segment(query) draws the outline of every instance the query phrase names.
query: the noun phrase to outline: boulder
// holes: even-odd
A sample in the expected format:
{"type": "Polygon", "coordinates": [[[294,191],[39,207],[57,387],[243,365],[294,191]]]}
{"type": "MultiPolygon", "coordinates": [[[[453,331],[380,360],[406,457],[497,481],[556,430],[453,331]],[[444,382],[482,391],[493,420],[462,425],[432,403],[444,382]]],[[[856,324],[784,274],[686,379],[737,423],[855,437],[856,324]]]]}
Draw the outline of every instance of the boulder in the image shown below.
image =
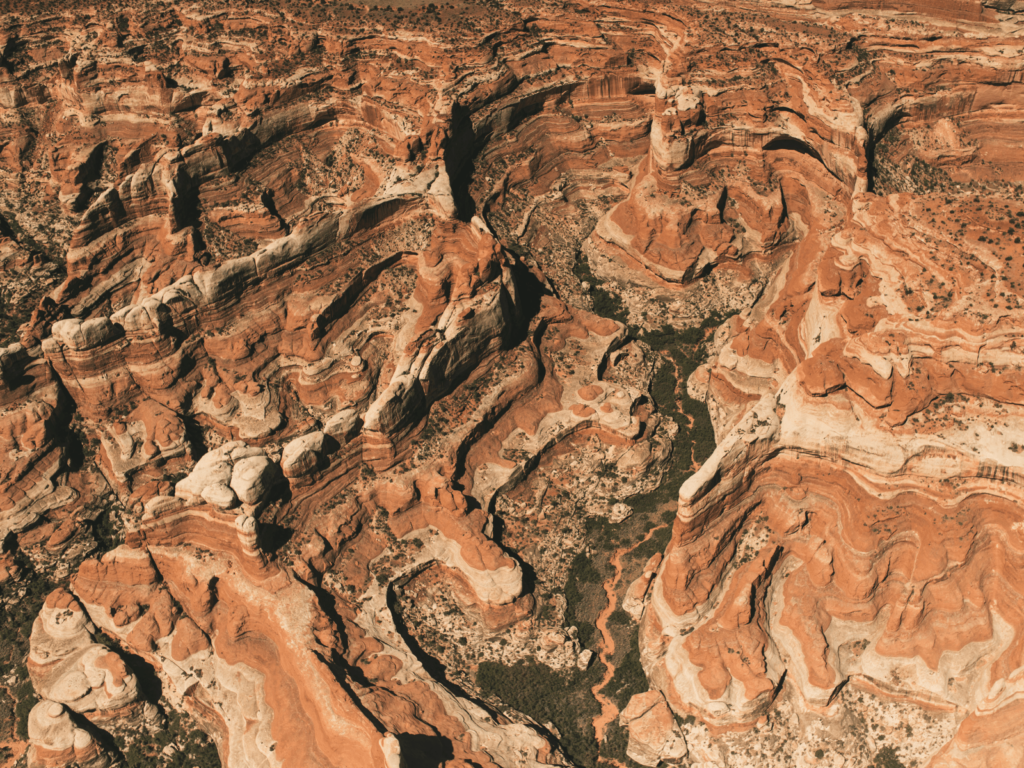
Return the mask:
{"type": "Polygon", "coordinates": [[[175,484],[175,495],[192,504],[209,503],[222,509],[233,509],[239,502],[249,505],[256,505],[268,499],[271,488],[277,479],[279,469],[260,448],[251,447],[240,441],[225,444],[201,457],[187,477],[175,484]]]}
{"type": "Polygon", "coordinates": [[[674,760],[686,757],[688,753],[686,743],[662,694],[657,691],[649,691],[645,693],[634,695],[619,716],[619,722],[628,729],[629,737],[627,749],[627,756],[639,764],[653,768],[663,761],[674,760]]]}
{"type": "Polygon", "coordinates": [[[286,445],[283,451],[281,461],[281,469],[286,478],[300,477],[306,475],[317,469],[324,453],[326,436],[324,432],[316,431],[293,440],[286,445]]]}

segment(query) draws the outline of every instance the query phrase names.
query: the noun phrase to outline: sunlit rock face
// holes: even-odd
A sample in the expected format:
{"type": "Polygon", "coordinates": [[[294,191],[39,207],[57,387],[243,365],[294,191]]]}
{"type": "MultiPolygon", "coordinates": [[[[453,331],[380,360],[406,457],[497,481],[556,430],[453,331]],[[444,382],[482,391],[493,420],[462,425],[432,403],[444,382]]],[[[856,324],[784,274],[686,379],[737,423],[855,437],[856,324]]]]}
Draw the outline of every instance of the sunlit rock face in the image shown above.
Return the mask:
{"type": "Polygon", "coordinates": [[[136,677],[119,656],[93,639],[94,627],[76,599],[63,590],[57,590],[48,597],[40,614],[33,625],[30,653],[27,662],[34,687],[43,698],[62,704],[76,712],[88,714],[91,719],[100,721],[121,716],[129,716],[143,707],[139,697],[136,677]]]}
{"type": "Polygon", "coordinates": [[[107,768],[112,762],[111,756],[103,750],[88,731],[75,726],[63,704],[42,699],[29,713],[27,730],[30,743],[26,758],[28,768],[55,768],[72,765],[88,768],[107,768]]]}
{"type": "Polygon", "coordinates": [[[141,678],[158,680],[162,706],[185,712],[210,735],[228,767],[570,765],[556,726],[489,709],[470,684],[481,656],[447,672],[401,616],[425,616],[435,638],[449,625],[403,594],[424,584],[448,594],[474,633],[441,640],[500,655],[584,671],[590,662],[560,603],[536,592],[543,551],[579,519],[533,528],[509,525],[511,500],[529,496],[534,521],[551,520],[556,502],[574,497],[573,516],[627,520],[630,497],[671,476],[674,395],[707,405],[717,447],[705,463],[690,455],[666,549],[643,557],[615,597],[631,627],[649,689],[600,712],[627,737],[632,761],[751,766],[717,739],[847,720],[850,691],[944,716],[957,727],[918,754],[932,766],[1009,766],[1021,761],[1023,447],[1024,91],[1020,82],[1024,5],[1004,0],[933,3],[817,0],[723,11],[702,5],[502,3],[422,12],[298,5],[81,7],[7,13],[0,48],[0,275],[9,316],[0,326],[0,583],[24,578],[24,555],[63,586],[48,596],[32,626],[27,668],[40,700],[28,718],[29,765],[106,765],[115,759],[88,728],[150,727],[160,718],[141,678]],[[655,375],[671,354],[652,343],[663,327],[701,329],[715,317],[703,364],[685,371],[668,401],[657,394],[655,375]],[[578,452],[569,472],[549,469],[578,452]]]}
{"type": "MultiPolygon", "coordinates": [[[[1021,97],[1014,86],[989,88],[988,78],[1003,80],[1008,62],[1000,53],[965,66],[945,59],[948,41],[910,43],[919,72],[911,74],[908,59],[890,53],[892,30],[862,39],[876,66],[847,91],[830,96],[856,115],[855,139],[873,138],[868,163],[856,161],[853,177],[845,177],[820,149],[808,170],[799,174],[800,198],[792,197],[786,215],[803,229],[782,269],[750,312],[733,319],[719,356],[695,374],[689,387],[708,398],[720,443],[712,458],[681,487],[673,539],[649,591],[641,632],[645,670],[676,712],[693,714],[718,729],[745,729],[764,719],[785,685],[807,711],[835,716],[841,689],[847,685],[966,717],[956,737],[932,758],[933,765],[999,765],[1020,759],[1021,739],[1010,726],[1021,675],[1018,568],[1021,385],[1020,362],[1020,192],[1015,186],[1017,154],[1007,150],[1020,125],[1021,97]],[[931,89],[917,77],[943,71],[949,88],[931,89]]],[[[831,71],[825,59],[788,70],[795,84],[831,71]]]]}

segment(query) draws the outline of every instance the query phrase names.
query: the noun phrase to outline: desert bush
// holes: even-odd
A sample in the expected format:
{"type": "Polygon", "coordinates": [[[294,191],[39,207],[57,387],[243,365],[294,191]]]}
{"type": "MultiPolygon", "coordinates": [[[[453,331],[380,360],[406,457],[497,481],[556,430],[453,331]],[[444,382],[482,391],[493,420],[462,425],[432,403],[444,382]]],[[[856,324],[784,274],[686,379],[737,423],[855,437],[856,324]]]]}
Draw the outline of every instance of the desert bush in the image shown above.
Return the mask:
{"type": "Polygon", "coordinates": [[[581,766],[595,766],[599,749],[593,727],[593,719],[601,711],[590,690],[603,674],[604,666],[596,663],[586,671],[577,670],[555,671],[543,664],[521,661],[512,666],[486,660],[478,666],[476,686],[486,695],[494,696],[512,708],[529,715],[540,724],[553,723],[561,735],[560,743],[572,761],[581,766]]]}

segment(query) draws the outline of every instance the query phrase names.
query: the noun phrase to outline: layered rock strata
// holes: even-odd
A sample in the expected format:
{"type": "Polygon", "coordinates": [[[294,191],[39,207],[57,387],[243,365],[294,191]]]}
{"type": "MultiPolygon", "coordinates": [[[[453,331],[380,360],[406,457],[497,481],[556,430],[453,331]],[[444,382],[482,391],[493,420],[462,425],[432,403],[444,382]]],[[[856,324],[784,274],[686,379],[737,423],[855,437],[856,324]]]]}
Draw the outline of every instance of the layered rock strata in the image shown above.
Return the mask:
{"type": "Polygon", "coordinates": [[[140,698],[136,676],[119,655],[93,639],[95,628],[77,600],[64,590],[57,590],[49,595],[40,614],[33,624],[30,652],[27,663],[34,688],[40,697],[64,706],[97,722],[122,718],[140,719],[147,704],[140,698]]]}
{"type": "Polygon", "coordinates": [[[1013,2],[816,2],[723,10],[703,5],[516,5],[422,14],[315,7],[139,6],[8,13],[0,53],[0,256],[4,307],[32,307],[4,324],[0,368],[0,577],[19,578],[16,548],[39,570],[56,560],[77,574],[45,603],[33,628],[28,668],[42,701],[29,715],[30,765],[103,764],[108,758],[70,713],[96,721],[147,714],[130,669],[96,640],[92,625],[155,671],[168,705],[188,713],[212,735],[226,766],[397,766],[426,750],[437,765],[567,765],[549,725],[493,712],[443,676],[397,617],[401,590],[427,575],[443,584],[480,637],[525,636],[553,666],[575,666],[581,646],[569,627],[549,626],[533,588],[535,544],[511,536],[501,516],[558,457],[592,447],[602,458],[536,493],[537,531],[555,498],[580,497],[580,512],[623,522],[623,499],[657,484],[672,455],[674,400],[656,400],[651,377],[675,358],[637,340],[724,318],[714,337],[696,341],[713,356],[685,381],[688,396],[707,403],[719,447],[681,488],[669,547],[637,570],[621,607],[639,621],[639,654],[651,686],[618,714],[637,763],[692,759],[730,765],[713,739],[775,721],[783,701],[802,717],[839,721],[846,688],[952,715],[956,736],[920,757],[934,765],[1014,765],[1024,753],[1019,721],[1020,409],[1022,109],[1020,11],[1013,2]],[[684,717],[710,726],[701,742],[684,717]]]}
{"type": "Polygon", "coordinates": [[[74,725],[65,706],[57,702],[42,700],[29,713],[27,730],[30,743],[26,759],[28,768],[63,768],[67,766],[79,766],[83,768],[107,768],[112,762],[111,756],[104,751],[89,732],[74,725]]]}

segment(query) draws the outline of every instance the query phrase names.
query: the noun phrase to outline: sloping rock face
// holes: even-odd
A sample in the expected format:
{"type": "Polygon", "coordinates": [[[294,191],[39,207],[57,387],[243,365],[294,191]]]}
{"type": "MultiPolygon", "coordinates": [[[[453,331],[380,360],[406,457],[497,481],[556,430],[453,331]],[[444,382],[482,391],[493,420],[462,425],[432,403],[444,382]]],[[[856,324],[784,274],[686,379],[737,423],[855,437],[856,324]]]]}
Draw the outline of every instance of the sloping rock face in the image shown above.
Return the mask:
{"type": "Polygon", "coordinates": [[[27,761],[28,768],[55,768],[67,766],[79,766],[83,768],[107,768],[111,763],[111,756],[105,752],[88,731],[75,727],[64,705],[57,702],[42,700],[29,713],[27,730],[31,745],[28,750],[27,761]]]}
{"type": "MultiPolygon", "coordinates": [[[[997,127],[1005,114],[1018,126],[1022,107],[1016,87],[993,97],[939,52],[949,48],[920,42],[908,49],[919,66],[943,72],[950,89],[927,95],[867,92],[873,71],[840,98],[864,129],[877,137],[872,166],[854,163],[855,175],[845,177],[818,148],[786,212],[807,229],[760,301],[730,324],[723,350],[690,384],[709,400],[720,442],[712,458],[682,486],[672,541],[649,591],[641,632],[645,670],[676,712],[695,715],[716,729],[746,729],[764,717],[784,687],[804,711],[841,716],[841,690],[847,685],[965,717],[955,739],[932,758],[930,765],[1008,765],[1020,760],[1021,737],[1002,726],[1015,705],[1021,668],[1016,555],[1019,523],[1019,310],[1017,265],[1023,253],[1014,233],[1022,206],[1014,172],[1018,154],[1006,152],[997,127]],[[976,159],[991,152],[993,168],[976,159]],[[930,145],[910,137],[934,136],[930,145]],[[964,142],[965,129],[980,137],[964,142]],[[955,97],[973,105],[953,107],[955,97]]],[[[994,79],[1008,78],[1009,61],[998,55],[976,63],[994,79]]],[[[865,50],[886,62],[892,36],[865,39],[865,50]]],[[[795,67],[809,108],[816,68],[795,67]]],[[[893,54],[887,73],[897,89],[909,61],[893,54]]]]}
{"type": "Polygon", "coordinates": [[[663,761],[673,761],[687,756],[687,749],[685,741],[663,696],[656,689],[633,697],[619,716],[620,721],[629,726],[629,745],[626,756],[644,766],[656,766],[663,761]]]}
{"type": "Polygon", "coordinates": [[[3,447],[0,468],[0,535],[4,538],[30,528],[52,510],[57,510],[75,499],[77,493],[70,487],[58,485],[55,481],[64,464],[64,446],[60,434],[67,421],[63,413],[65,405],[60,385],[37,351],[33,353],[15,343],[0,352],[0,443],[3,447]]]}
{"type": "MultiPolygon", "coordinates": [[[[138,680],[157,679],[161,705],[187,714],[209,734],[230,768],[567,765],[582,748],[545,721],[500,711],[471,686],[480,665],[526,659],[585,676],[580,629],[566,619],[570,560],[587,552],[584,515],[618,525],[639,514],[624,501],[685,475],[664,553],[646,550],[619,589],[620,555],[606,597],[617,599],[650,687],[616,703],[601,692],[613,675],[576,684],[602,702],[590,733],[616,725],[625,758],[711,765],[841,764],[842,739],[821,735],[823,758],[802,735],[850,720],[852,692],[934,715],[956,731],[919,741],[915,758],[934,766],[1006,766],[1024,759],[1020,718],[1024,381],[1021,377],[1024,100],[1020,3],[813,1],[722,11],[697,4],[513,4],[401,12],[310,5],[69,7],[48,14],[6,8],[0,59],[0,261],[6,317],[0,328],[0,581],[52,572],[56,584],[32,628],[27,668],[41,702],[29,715],[30,766],[111,761],[79,716],[102,728],[158,719],[157,702],[138,680]],[[705,403],[718,445],[707,461],[679,455],[679,402],[705,403]],[[768,728],[807,747],[746,758],[731,740],[768,728]],[[711,360],[687,369],[673,355],[675,345],[711,351],[711,360]],[[456,613],[473,627],[434,654],[456,613]],[[450,609],[416,603],[426,592],[450,599],[450,609]]],[[[854,741],[882,748],[867,725],[854,741]]],[[[653,517],[643,543],[668,524],[653,517]]]]}
{"type": "Polygon", "coordinates": [[[155,666],[168,684],[167,701],[192,713],[209,729],[221,748],[224,765],[331,765],[339,753],[370,767],[386,765],[376,727],[365,717],[325,664],[338,640],[311,593],[278,568],[253,569],[248,576],[237,561],[260,557],[243,542],[230,560],[211,542],[212,557],[185,559],[173,549],[154,546],[144,549],[119,548],[97,560],[86,560],[74,580],[74,587],[93,616],[102,617],[103,629],[155,666]],[[258,594],[255,604],[237,592],[258,594]]]}
{"type": "Polygon", "coordinates": [[[35,689],[41,697],[61,704],[96,721],[132,715],[134,711],[142,709],[136,677],[117,654],[93,640],[94,628],[77,600],[64,590],[57,590],[48,597],[40,614],[33,625],[30,653],[27,662],[35,689]]]}

